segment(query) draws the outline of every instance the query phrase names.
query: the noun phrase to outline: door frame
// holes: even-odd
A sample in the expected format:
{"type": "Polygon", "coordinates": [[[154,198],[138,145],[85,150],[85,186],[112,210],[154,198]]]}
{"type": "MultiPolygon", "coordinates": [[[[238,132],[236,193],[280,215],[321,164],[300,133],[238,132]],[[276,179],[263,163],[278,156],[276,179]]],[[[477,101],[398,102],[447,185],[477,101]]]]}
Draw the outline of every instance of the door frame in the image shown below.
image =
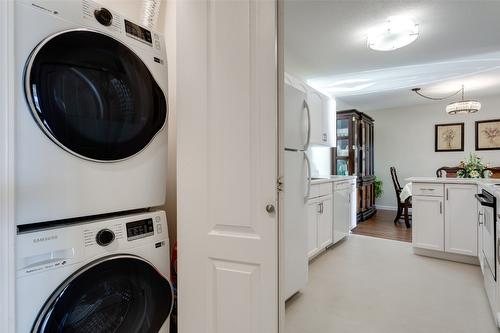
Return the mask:
{"type": "Polygon", "coordinates": [[[283,194],[281,187],[284,182],[284,161],[285,157],[284,150],[284,79],[285,75],[284,60],[284,14],[285,0],[276,0],[277,12],[277,24],[276,28],[277,32],[276,48],[277,70],[277,103],[278,107],[277,120],[277,132],[278,136],[277,140],[278,148],[278,195],[278,285],[278,333],[285,333],[285,282],[284,254],[285,250],[284,241],[284,216],[285,208],[283,194]]]}
{"type": "Polygon", "coordinates": [[[15,332],[15,244],[16,226],[14,216],[14,123],[15,97],[15,76],[14,67],[15,63],[14,52],[14,1],[0,1],[0,72],[5,74],[0,81],[0,102],[1,106],[0,119],[0,268],[0,332],[15,332]]]}

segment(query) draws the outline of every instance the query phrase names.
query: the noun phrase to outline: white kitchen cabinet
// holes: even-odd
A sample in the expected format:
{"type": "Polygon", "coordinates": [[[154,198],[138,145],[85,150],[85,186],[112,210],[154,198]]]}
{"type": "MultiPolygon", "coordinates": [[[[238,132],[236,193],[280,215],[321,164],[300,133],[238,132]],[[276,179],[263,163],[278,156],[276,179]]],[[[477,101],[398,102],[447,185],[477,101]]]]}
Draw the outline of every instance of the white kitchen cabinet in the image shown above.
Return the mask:
{"type": "Polygon", "coordinates": [[[333,121],[335,118],[335,114],[334,101],[332,97],[329,97],[309,87],[307,97],[307,103],[309,107],[311,124],[311,132],[310,143],[313,145],[319,145],[332,147],[336,146],[336,126],[334,126],[333,121]]]}
{"type": "Polygon", "coordinates": [[[333,228],[333,206],[332,197],[331,193],[329,195],[317,197],[309,200],[308,203],[308,215],[308,257],[311,258],[328,247],[328,246],[332,244],[333,228]]]}
{"type": "Polygon", "coordinates": [[[325,197],[321,198],[320,207],[320,213],[318,217],[318,245],[321,250],[332,244],[333,228],[333,214],[332,195],[325,197]]]}
{"type": "Polygon", "coordinates": [[[308,240],[308,258],[311,258],[319,252],[318,239],[318,226],[317,228],[318,221],[318,217],[320,209],[319,202],[318,200],[309,200],[307,207],[307,214],[308,234],[307,233],[308,240]]]}
{"type": "Polygon", "coordinates": [[[412,230],[413,246],[425,249],[440,251],[444,251],[444,215],[443,198],[441,197],[429,196],[413,196],[412,201],[413,208],[412,211],[412,230]]]}
{"type": "Polygon", "coordinates": [[[444,230],[445,252],[453,253],[472,256],[477,256],[478,251],[477,240],[477,224],[477,201],[474,196],[477,192],[477,186],[468,184],[445,184],[444,225],[444,230]]]}
{"type": "Polygon", "coordinates": [[[335,243],[347,236],[352,228],[353,220],[355,225],[355,218],[353,219],[353,203],[354,205],[353,197],[355,186],[355,181],[333,183],[334,194],[333,195],[334,206],[333,213],[334,211],[333,226],[333,243],[335,243]]]}

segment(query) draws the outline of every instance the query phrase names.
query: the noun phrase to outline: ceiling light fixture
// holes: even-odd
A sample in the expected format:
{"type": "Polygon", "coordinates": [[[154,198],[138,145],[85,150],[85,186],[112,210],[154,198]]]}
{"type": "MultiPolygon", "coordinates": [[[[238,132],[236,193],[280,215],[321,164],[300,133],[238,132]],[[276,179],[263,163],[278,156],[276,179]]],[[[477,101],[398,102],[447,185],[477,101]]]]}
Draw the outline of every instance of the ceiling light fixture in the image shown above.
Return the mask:
{"type": "Polygon", "coordinates": [[[478,112],[481,108],[481,103],[475,100],[465,100],[464,95],[464,88],[463,84],[461,89],[451,95],[444,97],[433,97],[427,96],[421,93],[420,92],[421,88],[415,88],[411,90],[416,93],[416,94],[427,99],[434,100],[444,100],[455,96],[460,93],[462,97],[460,101],[452,102],[446,106],[446,112],[451,115],[460,114],[465,114],[474,113],[478,112]]]}
{"type": "Polygon", "coordinates": [[[367,44],[369,48],[378,51],[390,51],[398,49],[408,45],[416,40],[419,35],[419,26],[410,18],[402,16],[391,16],[382,24],[371,29],[368,35],[367,44]]]}

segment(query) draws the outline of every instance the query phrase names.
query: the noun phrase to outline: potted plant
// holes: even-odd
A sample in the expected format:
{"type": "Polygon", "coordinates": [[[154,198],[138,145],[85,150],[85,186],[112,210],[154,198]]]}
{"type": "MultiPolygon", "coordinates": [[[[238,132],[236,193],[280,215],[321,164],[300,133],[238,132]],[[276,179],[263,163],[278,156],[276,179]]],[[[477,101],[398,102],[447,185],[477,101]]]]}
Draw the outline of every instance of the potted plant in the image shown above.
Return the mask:
{"type": "Polygon", "coordinates": [[[383,183],[381,179],[377,177],[376,176],[374,184],[375,192],[375,198],[378,199],[383,195],[383,183]]]}
{"type": "Polygon", "coordinates": [[[459,167],[465,169],[465,171],[461,170],[457,173],[457,177],[462,178],[481,178],[484,170],[487,166],[483,164],[480,157],[473,153],[471,153],[466,161],[460,161],[459,167]]]}

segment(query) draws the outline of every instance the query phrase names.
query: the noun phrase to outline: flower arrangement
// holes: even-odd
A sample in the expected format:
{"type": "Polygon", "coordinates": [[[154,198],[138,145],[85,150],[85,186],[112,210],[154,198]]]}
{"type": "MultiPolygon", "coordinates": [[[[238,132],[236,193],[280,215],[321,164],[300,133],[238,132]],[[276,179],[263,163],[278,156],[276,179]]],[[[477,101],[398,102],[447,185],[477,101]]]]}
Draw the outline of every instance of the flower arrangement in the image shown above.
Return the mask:
{"type": "Polygon", "coordinates": [[[458,171],[457,176],[460,178],[481,178],[484,170],[487,166],[481,162],[481,158],[471,152],[467,160],[460,162],[459,167],[465,169],[465,171],[462,170],[458,171]]]}

